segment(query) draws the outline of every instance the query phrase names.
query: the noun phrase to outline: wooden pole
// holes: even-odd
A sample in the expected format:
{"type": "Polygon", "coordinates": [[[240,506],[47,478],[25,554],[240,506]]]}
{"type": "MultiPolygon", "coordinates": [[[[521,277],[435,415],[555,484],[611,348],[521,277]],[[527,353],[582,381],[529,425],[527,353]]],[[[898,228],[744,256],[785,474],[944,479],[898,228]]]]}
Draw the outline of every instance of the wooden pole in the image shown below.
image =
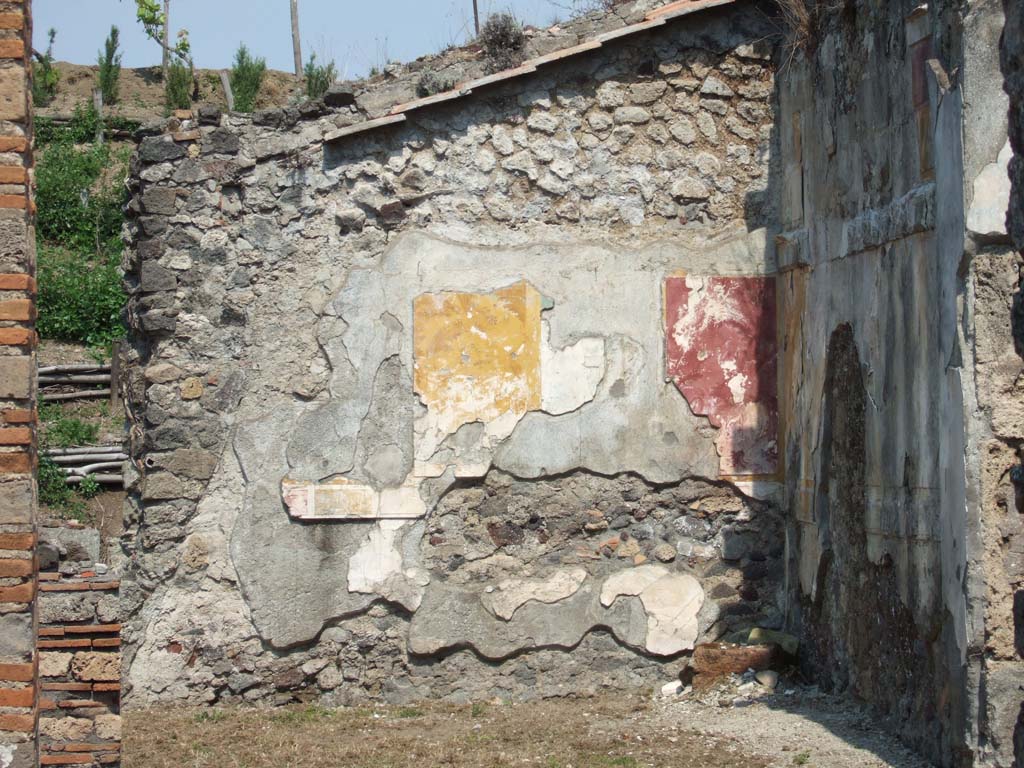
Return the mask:
{"type": "Polygon", "coordinates": [[[290,0],[292,36],[295,74],[300,79],[303,75],[303,62],[301,48],[298,7],[298,0],[290,0]]]}
{"type": "Polygon", "coordinates": [[[169,52],[170,46],[170,23],[169,12],[170,0],[164,0],[164,9],[163,48],[162,68],[163,80],[167,83],[170,60],[170,56],[169,52]]]}
{"type": "Polygon", "coordinates": [[[122,405],[119,385],[121,361],[121,342],[115,341],[112,345],[110,381],[110,412],[115,418],[122,414],[122,405]]]}
{"type": "Polygon", "coordinates": [[[93,88],[93,103],[97,117],[95,140],[96,145],[102,145],[104,141],[103,108],[103,101],[102,90],[99,88],[93,88]]]}
{"type": "Polygon", "coordinates": [[[234,101],[233,92],[231,88],[229,72],[225,69],[220,71],[220,78],[225,97],[228,110],[230,112],[234,111],[234,101]]]}
{"type": "Polygon", "coordinates": [[[473,6],[475,29],[475,33],[477,37],[479,37],[480,31],[480,24],[478,6],[478,0],[473,0],[473,6]]]}

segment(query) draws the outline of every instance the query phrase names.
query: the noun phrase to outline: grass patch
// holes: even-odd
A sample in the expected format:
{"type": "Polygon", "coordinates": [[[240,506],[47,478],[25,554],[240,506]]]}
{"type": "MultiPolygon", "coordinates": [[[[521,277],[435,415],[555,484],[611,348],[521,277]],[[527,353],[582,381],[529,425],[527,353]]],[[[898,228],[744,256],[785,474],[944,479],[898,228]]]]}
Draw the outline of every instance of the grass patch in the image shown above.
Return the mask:
{"type": "Polygon", "coordinates": [[[318,705],[311,705],[304,708],[292,708],[271,716],[271,720],[276,723],[280,723],[292,725],[296,725],[316,722],[330,718],[334,715],[334,710],[322,707],[318,705]]]}
{"type": "Polygon", "coordinates": [[[95,424],[86,422],[76,417],[65,417],[60,411],[59,407],[48,406],[44,405],[40,410],[40,420],[46,423],[45,440],[47,447],[54,448],[65,448],[95,444],[98,438],[99,426],[95,424]]]}
{"type": "Polygon", "coordinates": [[[424,713],[421,709],[414,707],[404,707],[396,710],[396,717],[403,719],[407,719],[423,717],[424,713]]]}
{"type": "Polygon", "coordinates": [[[810,752],[806,751],[802,751],[793,757],[792,761],[794,765],[800,765],[800,766],[809,764],[811,756],[810,752]]]}
{"type": "Polygon", "coordinates": [[[197,723],[219,723],[228,719],[228,713],[222,709],[206,709],[198,712],[193,716],[193,721],[197,723]]]}

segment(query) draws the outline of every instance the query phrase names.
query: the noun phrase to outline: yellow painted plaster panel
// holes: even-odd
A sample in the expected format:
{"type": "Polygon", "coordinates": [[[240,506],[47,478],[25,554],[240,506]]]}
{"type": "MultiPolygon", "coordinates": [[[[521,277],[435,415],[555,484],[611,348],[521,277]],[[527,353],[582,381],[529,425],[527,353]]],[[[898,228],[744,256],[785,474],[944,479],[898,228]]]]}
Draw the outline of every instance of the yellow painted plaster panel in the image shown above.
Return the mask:
{"type": "Polygon", "coordinates": [[[434,417],[436,427],[442,434],[451,434],[464,424],[475,422],[490,423],[502,417],[516,419],[541,407],[541,380],[540,353],[542,297],[525,281],[486,294],[460,293],[423,294],[414,300],[414,320],[415,390],[434,417]]]}

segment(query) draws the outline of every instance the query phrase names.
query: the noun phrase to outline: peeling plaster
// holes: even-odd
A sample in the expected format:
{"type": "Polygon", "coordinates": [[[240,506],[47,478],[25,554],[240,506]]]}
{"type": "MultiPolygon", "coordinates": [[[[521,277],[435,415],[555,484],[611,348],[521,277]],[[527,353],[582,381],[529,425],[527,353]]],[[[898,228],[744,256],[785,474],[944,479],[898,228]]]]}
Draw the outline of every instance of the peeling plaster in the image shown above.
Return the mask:
{"type": "Polygon", "coordinates": [[[587,578],[587,570],[580,568],[576,568],[568,571],[557,572],[545,579],[508,579],[485,591],[481,598],[482,603],[491,612],[500,618],[510,620],[518,609],[527,602],[556,603],[576,593],[587,578]]]}
{"type": "Polygon", "coordinates": [[[609,607],[621,596],[639,596],[647,615],[647,631],[645,646],[649,652],[659,655],[673,655],[693,648],[699,633],[698,616],[704,602],[704,591],[697,579],[687,574],[676,574],[661,566],[653,565],[643,565],[636,568],[619,572],[606,580],[602,586],[600,599],[603,606],[609,607]]]}
{"type": "Polygon", "coordinates": [[[722,475],[773,475],[778,469],[778,428],[776,298],[775,277],[701,277],[668,277],[665,284],[667,372],[686,399],[695,414],[706,416],[719,431],[716,441],[722,475]]]}

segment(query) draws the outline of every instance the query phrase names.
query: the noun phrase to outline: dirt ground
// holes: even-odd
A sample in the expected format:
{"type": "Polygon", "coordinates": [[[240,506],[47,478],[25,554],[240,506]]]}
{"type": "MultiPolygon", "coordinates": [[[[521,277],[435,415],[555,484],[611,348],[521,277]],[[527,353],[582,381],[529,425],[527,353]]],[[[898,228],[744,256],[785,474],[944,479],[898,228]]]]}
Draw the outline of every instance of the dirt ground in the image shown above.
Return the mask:
{"type": "MultiPolygon", "coordinates": [[[[105,109],[109,114],[140,121],[156,119],[164,116],[164,92],[159,67],[133,69],[122,68],[118,103],[105,109]]],[[[55,66],[60,74],[56,96],[47,107],[37,109],[36,114],[42,116],[70,116],[78,104],[92,102],[92,92],[98,83],[96,66],[81,65],[56,61],[55,66]]],[[[257,103],[258,109],[287,105],[302,88],[293,74],[268,69],[257,103]]],[[[226,105],[218,70],[198,70],[201,103],[226,105]]]]}
{"type": "Polygon", "coordinates": [[[506,768],[519,765],[546,768],[775,768],[798,766],[826,768],[928,768],[854,706],[829,696],[780,693],[741,705],[721,707],[680,698],[654,700],[636,695],[587,699],[567,699],[522,704],[430,705],[329,710],[305,706],[281,709],[150,709],[124,712],[124,768],[168,768],[186,765],[201,768],[506,768]]]}

